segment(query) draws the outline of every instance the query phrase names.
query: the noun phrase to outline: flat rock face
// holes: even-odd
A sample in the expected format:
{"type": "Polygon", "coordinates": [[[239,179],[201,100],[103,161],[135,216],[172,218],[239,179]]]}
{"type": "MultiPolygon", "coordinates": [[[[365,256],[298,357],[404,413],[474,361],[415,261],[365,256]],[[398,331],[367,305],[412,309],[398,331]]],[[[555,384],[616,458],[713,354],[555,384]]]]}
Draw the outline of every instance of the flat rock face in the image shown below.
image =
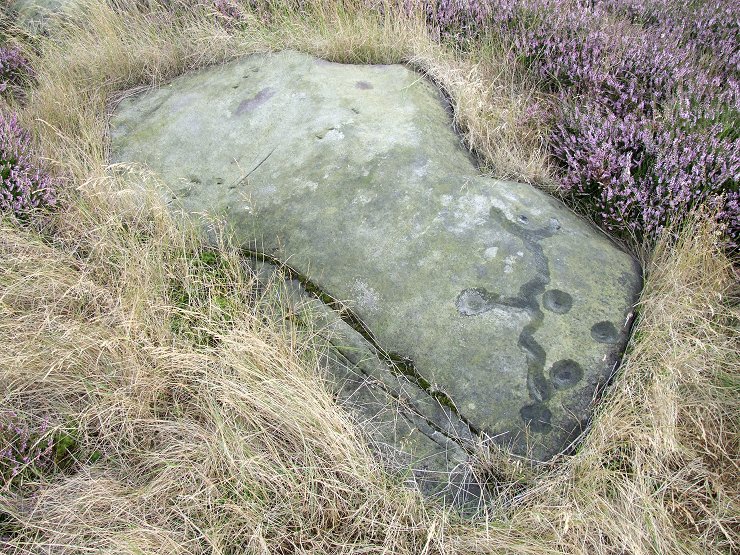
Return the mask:
{"type": "MultiPolygon", "coordinates": [[[[610,377],[626,344],[628,319],[641,284],[639,266],[605,236],[548,195],[528,185],[481,177],[452,127],[443,97],[430,82],[404,66],[359,66],[334,64],[293,52],[251,56],[237,62],[180,77],[166,86],[123,100],[111,120],[112,161],[144,164],[157,172],[171,189],[167,199],[190,214],[227,220],[247,246],[287,263],[326,293],[345,302],[371,333],[374,346],[388,358],[405,361],[401,368],[420,389],[474,434],[486,434],[519,452],[544,460],[563,450],[583,428],[596,387],[610,377]]],[[[442,431],[455,440],[455,432],[442,431]]]]}

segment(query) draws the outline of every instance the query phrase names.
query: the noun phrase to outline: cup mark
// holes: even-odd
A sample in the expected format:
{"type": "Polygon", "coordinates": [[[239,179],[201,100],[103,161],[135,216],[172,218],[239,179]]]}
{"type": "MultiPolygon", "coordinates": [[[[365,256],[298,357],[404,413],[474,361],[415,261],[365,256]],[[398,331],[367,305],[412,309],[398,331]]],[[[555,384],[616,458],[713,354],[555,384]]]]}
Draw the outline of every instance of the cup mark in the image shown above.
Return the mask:
{"type": "Polygon", "coordinates": [[[579,383],[583,376],[583,369],[578,363],[571,359],[566,359],[555,362],[549,370],[550,377],[554,388],[560,390],[570,389],[579,383]]]}
{"type": "Polygon", "coordinates": [[[248,99],[242,100],[236,109],[233,115],[240,115],[246,112],[250,112],[258,107],[274,96],[276,91],[271,87],[266,87],[260,91],[253,97],[248,99]]]}
{"type": "Polygon", "coordinates": [[[595,324],[591,327],[591,335],[594,340],[600,343],[613,344],[617,343],[619,340],[619,332],[611,321],[602,321],[595,324]]]}

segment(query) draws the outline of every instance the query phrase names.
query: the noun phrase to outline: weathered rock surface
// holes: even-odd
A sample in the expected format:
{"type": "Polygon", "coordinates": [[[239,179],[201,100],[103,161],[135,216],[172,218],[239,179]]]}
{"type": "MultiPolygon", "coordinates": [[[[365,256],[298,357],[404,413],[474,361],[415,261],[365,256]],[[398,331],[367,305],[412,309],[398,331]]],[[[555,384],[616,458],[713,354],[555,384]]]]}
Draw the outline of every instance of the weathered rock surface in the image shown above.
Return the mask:
{"type": "MultiPolygon", "coordinates": [[[[427,495],[440,497],[461,508],[476,509],[482,498],[484,477],[477,475],[465,449],[471,449],[474,438],[460,418],[438,402],[416,383],[399,373],[383,360],[383,356],[356,330],[340,318],[334,310],[309,293],[301,283],[293,279],[286,282],[285,296],[282,300],[297,315],[310,317],[312,321],[317,323],[326,342],[326,350],[321,352],[327,379],[339,403],[354,414],[379,454],[383,457],[389,467],[402,473],[412,469],[406,480],[416,485],[427,495]]],[[[260,283],[270,282],[281,270],[275,265],[251,260],[260,283]]]]}
{"type": "MultiPolygon", "coordinates": [[[[178,78],[166,86],[124,100],[111,118],[112,160],[145,164],[158,173],[171,188],[168,199],[191,214],[226,219],[248,247],[286,262],[333,298],[345,300],[373,337],[368,347],[391,359],[407,361],[400,367],[427,402],[419,408],[431,430],[464,445],[467,435],[486,434],[517,451],[544,460],[564,449],[583,428],[596,387],[609,378],[626,344],[628,319],[640,287],[640,271],[635,261],[594,228],[547,194],[527,185],[481,177],[454,130],[441,93],[423,77],[403,66],[358,66],[334,64],[293,52],[254,56],[178,78]]],[[[346,356],[347,367],[358,363],[346,356]]]]}

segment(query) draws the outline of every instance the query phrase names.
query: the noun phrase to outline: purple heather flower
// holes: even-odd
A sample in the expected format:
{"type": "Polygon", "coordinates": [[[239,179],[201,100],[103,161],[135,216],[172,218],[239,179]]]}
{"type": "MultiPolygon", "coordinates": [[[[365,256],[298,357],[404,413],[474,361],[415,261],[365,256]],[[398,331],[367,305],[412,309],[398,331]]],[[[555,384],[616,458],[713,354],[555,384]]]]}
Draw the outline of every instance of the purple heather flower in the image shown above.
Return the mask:
{"type": "Polygon", "coordinates": [[[0,111],[0,213],[10,213],[22,218],[28,216],[32,211],[53,206],[56,201],[52,179],[42,171],[34,160],[29,133],[22,129],[15,114],[5,114],[0,111]]]}
{"type": "MultiPolygon", "coordinates": [[[[524,66],[561,108],[550,111],[550,149],[562,172],[562,190],[580,205],[587,204],[605,228],[653,240],[669,223],[678,222],[694,208],[704,204],[715,209],[729,246],[740,247],[739,185],[740,157],[740,4],[732,0],[703,0],[691,3],[667,0],[406,0],[403,8],[425,14],[436,35],[451,41],[486,32],[511,45],[512,62],[524,66]]],[[[539,113],[533,105],[528,116],[539,113]]]]}
{"type": "Polygon", "coordinates": [[[22,54],[19,48],[15,47],[0,46],[0,94],[14,87],[20,86],[26,77],[34,75],[32,69],[29,63],[22,54]]]}
{"type": "Polygon", "coordinates": [[[1,411],[0,416],[0,489],[6,489],[22,479],[26,470],[32,468],[38,470],[51,470],[54,464],[52,440],[47,436],[48,426],[48,420],[37,423],[32,419],[20,419],[17,414],[10,411],[1,411]]]}

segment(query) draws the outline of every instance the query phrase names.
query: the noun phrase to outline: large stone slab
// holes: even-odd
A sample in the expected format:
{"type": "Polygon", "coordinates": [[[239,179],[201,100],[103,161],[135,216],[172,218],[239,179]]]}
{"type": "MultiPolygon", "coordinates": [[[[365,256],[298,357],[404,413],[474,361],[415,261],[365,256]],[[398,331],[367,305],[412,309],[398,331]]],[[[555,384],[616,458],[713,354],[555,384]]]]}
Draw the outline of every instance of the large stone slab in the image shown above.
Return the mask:
{"type": "MultiPolygon", "coordinates": [[[[389,468],[406,476],[406,481],[413,484],[428,496],[438,498],[466,511],[477,510],[484,499],[486,477],[476,472],[474,458],[467,455],[474,439],[464,422],[416,384],[384,362],[382,355],[356,330],[340,318],[334,310],[309,293],[304,285],[294,280],[287,280],[285,289],[279,289],[280,301],[301,320],[305,317],[318,326],[324,342],[318,343],[326,380],[335,394],[336,401],[354,415],[373,447],[389,468]]],[[[259,283],[270,283],[281,270],[275,265],[252,261],[259,283]]]]}
{"type": "Polygon", "coordinates": [[[609,378],[625,346],[630,314],[641,284],[639,266],[604,235],[548,195],[528,185],[482,177],[454,131],[444,98],[429,81],[404,66],[357,66],[329,63],[295,52],[258,55],[181,77],[164,86],[122,101],[111,118],[112,160],[145,164],[158,173],[171,188],[168,199],[191,214],[226,219],[247,246],[286,262],[331,297],[347,301],[375,346],[388,359],[407,361],[397,368],[476,434],[484,434],[522,454],[545,460],[565,448],[584,427],[596,388],[609,378]]]}

